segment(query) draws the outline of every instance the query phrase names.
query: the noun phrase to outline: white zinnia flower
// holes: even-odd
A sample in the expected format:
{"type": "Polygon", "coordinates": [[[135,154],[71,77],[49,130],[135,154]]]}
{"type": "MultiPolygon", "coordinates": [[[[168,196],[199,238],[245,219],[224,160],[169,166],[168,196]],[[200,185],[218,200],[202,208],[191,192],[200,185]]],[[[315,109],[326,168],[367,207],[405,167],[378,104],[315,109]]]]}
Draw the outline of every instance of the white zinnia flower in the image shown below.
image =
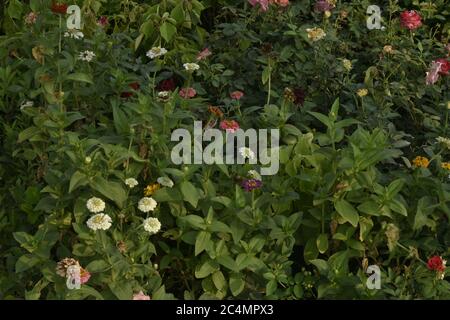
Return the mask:
{"type": "Polygon", "coordinates": [[[183,65],[185,69],[186,70],[190,72],[192,72],[201,68],[200,67],[198,64],[194,63],[187,63],[183,64],[183,65]]]}
{"type": "Polygon", "coordinates": [[[151,59],[157,58],[157,57],[165,55],[167,52],[167,50],[166,49],[159,46],[160,47],[154,47],[148,51],[147,50],[146,56],[150,58],[151,59]]]}
{"type": "Polygon", "coordinates": [[[158,183],[163,186],[166,187],[172,188],[174,185],[173,181],[169,178],[167,177],[159,177],[157,180],[158,183]]]}
{"type": "Polygon", "coordinates": [[[150,233],[150,234],[154,234],[158,232],[159,231],[161,227],[161,223],[160,222],[157,218],[150,217],[150,218],[145,219],[143,223],[144,230],[150,233]]]}
{"type": "Polygon", "coordinates": [[[81,39],[85,36],[84,35],[80,30],[74,29],[70,29],[64,33],[64,37],[69,37],[75,39],[81,39]]]}
{"type": "Polygon", "coordinates": [[[94,52],[88,50],[80,52],[79,57],[78,57],[80,60],[89,62],[92,61],[95,56],[96,56],[94,52]]]}
{"type": "Polygon", "coordinates": [[[241,147],[239,150],[239,152],[244,159],[247,158],[251,160],[253,160],[255,157],[255,155],[253,151],[249,148],[245,147],[241,147]]]}
{"type": "Polygon", "coordinates": [[[145,213],[151,211],[152,211],[156,208],[157,204],[157,203],[153,198],[149,197],[144,197],[139,201],[138,205],[138,209],[143,212],[145,213]]]}
{"type": "Polygon", "coordinates": [[[87,224],[87,225],[90,229],[95,231],[98,230],[106,230],[110,228],[112,220],[110,216],[106,214],[102,213],[100,213],[95,215],[88,219],[87,224]]]}
{"type": "Polygon", "coordinates": [[[127,178],[125,181],[125,183],[130,189],[133,188],[138,185],[138,181],[134,178],[127,178]]]}
{"type": "Polygon", "coordinates": [[[449,150],[450,148],[450,140],[449,138],[445,138],[440,136],[441,137],[436,138],[437,142],[438,142],[445,145],[449,150]]]}
{"type": "Polygon", "coordinates": [[[101,199],[96,197],[92,197],[87,201],[86,205],[89,211],[93,213],[97,213],[102,212],[105,208],[105,202],[101,199]]]}

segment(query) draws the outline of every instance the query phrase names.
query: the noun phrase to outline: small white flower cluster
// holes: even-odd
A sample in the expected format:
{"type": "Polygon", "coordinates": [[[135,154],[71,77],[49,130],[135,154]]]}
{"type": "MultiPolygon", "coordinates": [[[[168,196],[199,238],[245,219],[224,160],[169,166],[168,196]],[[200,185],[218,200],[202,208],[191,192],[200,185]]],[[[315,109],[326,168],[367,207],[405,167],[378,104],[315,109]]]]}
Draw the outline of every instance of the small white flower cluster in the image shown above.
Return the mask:
{"type": "Polygon", "coordinates": [[[81,30],[74,29],[70,29],[64,33],[64,37],[70,37],[70,38],[78,40],[83,38],[84,36],[83,32],[79,31],[81,30]]]}
{"type": "Polygon", "coordinates": [[[170,94],[170,91],[162,91],[158,92],[158,97],[162,99],[166,99],[169,98],[170,94]]]}
{"type": "Polygon", "coordinates": [[[105,207],[105,202],[101,199],[96,197],[92,197],[87,201],[86,206],[91,213],[97,213],[88,219],[87,223],[86,223],[89,228],[94,231],[99,230],[107,230],[111,227],[112,221],[111,217],[108,215],[100,212],[104,211],[105,207]]]}
{"type": "Polygon", "coordinates": [[[160,47],[154,47],[148,51],[147,50],[146,56],[152,59],[165,55],[168,51],[166,49],[159,46],[160,47]]]}
{"type": "Polygon", "coordinates": [[[248,177],[252,179],[256,179],[257,180],[262,181],[262,178],[260,174],[255,170],[249,170],[247,173],[248,177]]]}
{"type": "Polygon", "coordinates": [[[80,52],[80,53],[78,57],[80,60],[89,62],[93,60],[94,57],[96,56],[94,52],[87,50],[80,52]]]}
{"type": "Polygon", "coordinates": [[[253,151],[249,148],[245,147],[241,147],[239,150],[239,152],[244,159],[248,159],[253,160],[255,157],[255,155],[253,151]]]}
{"type": "Polygon", "coordinates": [[[134,178],[128,178],[125,180],[125,184],[131,189],[137,186],[138,185],[138,181],[134,178]]]}
{"type": "Polygon", "coordinates": [[[196,70],[199,70],[200,68],[200,66],[198,64],[194,63],[187,63],[183,64],[183,65],[186,71],[192,72],[196,70]]]}

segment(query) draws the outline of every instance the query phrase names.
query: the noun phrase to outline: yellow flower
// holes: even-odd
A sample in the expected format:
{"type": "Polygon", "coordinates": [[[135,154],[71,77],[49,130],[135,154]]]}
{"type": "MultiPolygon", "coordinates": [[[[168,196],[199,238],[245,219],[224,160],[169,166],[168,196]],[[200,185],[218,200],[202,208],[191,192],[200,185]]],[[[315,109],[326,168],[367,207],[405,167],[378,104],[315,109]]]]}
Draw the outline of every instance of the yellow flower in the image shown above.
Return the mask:
{"type": "Polygon", "coordinates": [[[442,168],[448,170],[450,170],[450,162],[443,162],[441,165],[442,168]]]}
{"type": "Polygon", "coordinates": [[[147,197],[153,195],[159,188],[160,190],[160,184],[156,183],[152,184],[149,184],[144,190],[144,195],[147,197]]]}
{"type": "Polygon", "coordinates": [[[310,28],[306,29],[306,30],[308,34],[308,38],[315,42],[316,41],[320,40],[326,36],[326,34],[322,28],[314,27],[316,28],[310,28]]]}
{"type": "Polygon", "coordinates": [[[344,68],[348,71],[350,71],[352,68],[352,63],[351,61],[347,59],[343,59],[342,61],[344,68]]]}
{"type": "Polygon", "coordinates": [[[331,16],[331,12],[328,10],[324,12],[325,17],[328,18],[331,16]]]}
{"type": "Polygon", "coordinates": [[[412,161],[414,166],[418,168],[419,167],[427,168],[429,165],[429,160],[425,157],[418,156],[412,161]]]}
{"type": "Polygon", "coordinates": [[[385,45],[383,48],[383,52],[387,54],[393,54],[394,52],[394,50],[392,46],[390,45],[385,45]]]}
{"type": "Polygon", "coordinates": [[[363,89],[359,89],[357,90],[357,94],[359,97],[363,97],[367,95],[368,94],[368,90],[364,88],[363,89]]]}

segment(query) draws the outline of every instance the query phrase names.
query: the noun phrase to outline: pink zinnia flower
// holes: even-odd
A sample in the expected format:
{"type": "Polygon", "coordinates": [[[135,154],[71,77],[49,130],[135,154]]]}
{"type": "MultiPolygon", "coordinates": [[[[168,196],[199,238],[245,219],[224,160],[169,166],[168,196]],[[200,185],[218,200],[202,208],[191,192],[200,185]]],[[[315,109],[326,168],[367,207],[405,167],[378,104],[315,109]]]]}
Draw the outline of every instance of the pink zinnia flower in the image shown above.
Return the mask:
{"type": "Polygon", "coordinates": [[[240,128],[238,122],[237,122],[234,120],[223,120],[222,122],[221,120],[220,126],[222,129],[227,131],[228,132],[233,133],[239,129],[240,128]]]}
{"type": "Polygon", "coordinates": [[[83,284],[87,283],[91,276],[91,274],[86,270],[82,268],[80,268],[80,283],[83,284]]]}
{"type": "Polygon", "coordinates": [[[206,48],[204,49],[198,53],[197,57],[196,58],[197,61],[203,60],[205,59],[213,53],[208,49],[210,48],[206,48]]]}
{"type": "Polygon", "coordinates": [[[400,14],[400,22],[401,26],[410,30],[412,30],[416,29],[422,25],[421,18],[420,14],[414,10],[409,10],[411,11],[405,11],[400,14]]]}
{"type": "Polygon", "coordinates": [[[182,88],[179,92],[179,96],[183,98],[188,99],[195,97],[196,95],[197,94],[195,89],[191,87],[187,88],[182,88]]]}
{"type": "Polygon", "coordinates": [[[230,96],[232,99],[236,100],[240,100],[244,95],[244,93],[240,91],[235,91],[231,93],[230,96]]]}
{"type": "Polygon", "coordinates": [[[140,292],[133,295],[133,300],[151,300],[151,298],[147,295],[144,294],[142,290],[140,292]]]}
{"type": "Polygon", "coordinates": [[[25,16],[25,23],[29,25],[35,24],[36,20],[37,20],[38,14],[34,12],[30,12],[29,14],[25,16]]]}
{"type": "Polygon", "coordinates": [[[269,0],[248,0],[248,1],[253,7],[258,4],[260,7],[262,11],[267,11],[269,6],[269,0]]]}

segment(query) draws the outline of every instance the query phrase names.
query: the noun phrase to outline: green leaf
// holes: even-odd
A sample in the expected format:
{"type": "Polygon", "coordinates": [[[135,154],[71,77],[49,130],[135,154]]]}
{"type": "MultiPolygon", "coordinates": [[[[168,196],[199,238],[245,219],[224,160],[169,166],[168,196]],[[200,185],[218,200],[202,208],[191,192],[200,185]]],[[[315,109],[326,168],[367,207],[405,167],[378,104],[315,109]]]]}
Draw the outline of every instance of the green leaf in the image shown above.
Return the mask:
{"type": "Polygon", "coordinates": [[[241,208],[245,206],[246,202],[244,191],[242,189],[239,185],[236,185],[235,188],[235,196],[236,206],[241,208]]]}
{"type": "Polygon", "coordinates": [[[116,103],[112,105],[113,113],[114,125],[117,133],[119,134],[126,135],[130,133],[130,125],[127,118],[125,114],[116,103]]]}
{"type": "Polygon", "coordinates": [[[183,181],[180,186],[181,192],[183,194],[184,200],[188,202],[195,208],[197,207],[198,200],[202,197],[200,193],[197,189],[191,182],[187,181],[183,181]]]}
{"type": "Polygon", "coordinates": [[[332,121],[326,116],[320,113],[308,111],[308,113],[315,117],[317,119],[329,128],[330,127],[332,126],[332,121]]]}
{"type": "Polygon", "coordinates": [[[218,290],[224,291],[226,288],[226,280],[223,274],[220,270],[218,270],[212,274],[212,279],[214,284],[218,290]]]}
{"type": "Polygon", "coordinates": [[[164,22],[161,26],[160,29],[160,33],[166,42],[170,42],[170,41],[177,31],[177,29],[175,26],[168,22],[164,22]]]}
{"type": "Polygon", "coordinates": [[[234,297],[238,296],[243,290],[245,286],[245,282],[242,278],[242,275],[239,273],[231,273],[230,276],[229,281],[229,285],[231,292],[234,297]]]}
{"type": "Polygon", "coordinates": [[[275,293],[275,292],[277,288],[277,282],[276,280],[272,280],[268,282],[266,286],[266,295],[269,296],[275,293]]]}
{"type": "Polygon", "coordinates": [[[200,231],[197,236],[195,244],[195,256],[199,255],[200,253],[208,247],[210,243],[211,235],[209,232],[205,231],[200,231]]]}
{"type": "Polygon", "coordinates": [[[355,227],[358,225],[359,217],[359,215],[352,205],[344,199],[339,199],[341,200],[336,201],[335,206],[336,209],[339,214],[347,221],[355,227]]]}
{"type": "Polygon", "coordinates": [[[108,181],[101,177],[97,176],[94,181],[89,185],[94,189],[109,199],[115,202],[119,208],[122,208],[126,200],[127,195],[121,183],[114,182],[108,181]]]}
{"type": "Polygon", "coordinates": [[[17,142],[20,143],[29,139],[32,137],[41,133],[41,129],[37,128],[38,127],[31,126],[24,130],[19,133],[17,142]]]}
{"type": "Polygon", "coordinates": [[[305,261],[309,261],[317,258],[318,254],[318,251],[315,239],[314,238],[310,238],[306,243],[304,250],[304,257],[305,261]]]}
{"type": "Polygon", "coordinates": [[[317,247],[319,251],[321,254],[325,253],[328,249],[328,239],[327,234],[320,234],[317,239],[316,242],[317,247]]]}
{"type": "Polygon", "coordinates": [[[309,261],[311,263],[315,266],[316,266],[318,270],[321,275],[327,275],[329,269],[328,264],[325,260],[321,259],[314,259],[309,261]]]}
{"type": "Polygon", "coordinates": [[[102,272],[108,270],[110,267],[109,263],[103,260],[95,260],[91,262],[86,266],[86,270],[90,272],[95,273],[102,272]]]}
{"type": "Polygon", "coordinates": [[[206,224],[204,220],[205,219],[201,217],[196,215],[188,215],[186,216],[177,218],[179,219],[179,220],[187,223],[191,226],[197,229],[203,230],[206,229],[206,224]]]}
{"type": "MultiPolygon", "coordinates": [[[[68,300],[81,300],[87,298],[88,296],[92,296],[96,298],[96,300],[104,300],[104,299],[101,293],[100,293],[95,289],[87,285],[82,285],[80,289],[75,290],[71,290],[67,293],[66,298],[68,300]]],[[[131,299],[131,297],[127,299],[127,300],[131,299]]]]}
{"type": "Polygon", "coordinates": [[[265,67],[262,74],[262,81],[263,85],[266,84],[269,79],[271,75],[271,68],[269,67],[265,67]]]}
{"type": "Polygon", "coordinates": [[[360,229],[360,233],[359,237],[361,241],[364,241],[369,233],[373,226],[374,225],[372,220],[370,218],[362,217],[361,217],[359,221],[360,229]]]}
{"type": "Polygon", "coordinates": [[[11,18],[16,19],[20,19],[22,14],[23,9],[23,5],[20,1],[16,0],[10,0],[9,3],[8,10],[8,14],[11,18]]]}
{"type": "Polygon", "coordinates": [[[66,80],[70,80],[75,81],[84,82],[92,84],[94,84],[94,83],[91,76],[87,74],[83,73],[73,73],[66,76],[66,80]]]}
{"type": "Polygon", "coordinates": [[[387,196],[389,199],[393,199],[393,198],[397,193],[401,191],[405,182],[405,180],[401,178],[399,179],[397,179],[390,183],[390,184],[387,188],[387,196]]]}
{"type": "Polygon", "coordinates": [[[85,174],[79,171],[75,171],[70,180],[69,190],[69,194],[70,193],[78,188],[78,187],[86,185],[89,183],[88,178],[85,174]]]}
{"type": "Polygon", "coordinates": [[[218,266],[217,263],[212,260],[208,259],[203,263],[199,266],[198,264],[195,270],[195,277],[199,279],[205,278],[217,270],[218,270],[218,266]]]}
{"type": "Polygon", "coordinates": [[[183,8],[183,2],[181,2],[173,8],[170,15],[171,17],[172,18],[176,20],[178,24],[180,24],[184,22],[185,18],[185,14],[183,8]]]}
{"type": "Polygon", "coordinates": [[[132,283],[133,282],[124,280],[125,281],[120,282],[116,281],[117,282],[109,282],[108,285],[111,290],[116,297],[121,300],[128,300],[132,299],[133,293],[132,287],[132,283]]]}
{"type": "Polygon", "coordinates": [[[224,256],[220,256],[216,258],[216,261],[223,266],[233,271],[239,271],[239,269],[235,261],[235,260],[228,255],[224,256]]]}
{"type": "Polygon", "coordinates": [[[29,254],[25,254],[20,257],[17,261],[15,267],[16,273],[19,273],[27,270],[33,267],[42,261],[37,257],[35,255],[29,254]]]}

